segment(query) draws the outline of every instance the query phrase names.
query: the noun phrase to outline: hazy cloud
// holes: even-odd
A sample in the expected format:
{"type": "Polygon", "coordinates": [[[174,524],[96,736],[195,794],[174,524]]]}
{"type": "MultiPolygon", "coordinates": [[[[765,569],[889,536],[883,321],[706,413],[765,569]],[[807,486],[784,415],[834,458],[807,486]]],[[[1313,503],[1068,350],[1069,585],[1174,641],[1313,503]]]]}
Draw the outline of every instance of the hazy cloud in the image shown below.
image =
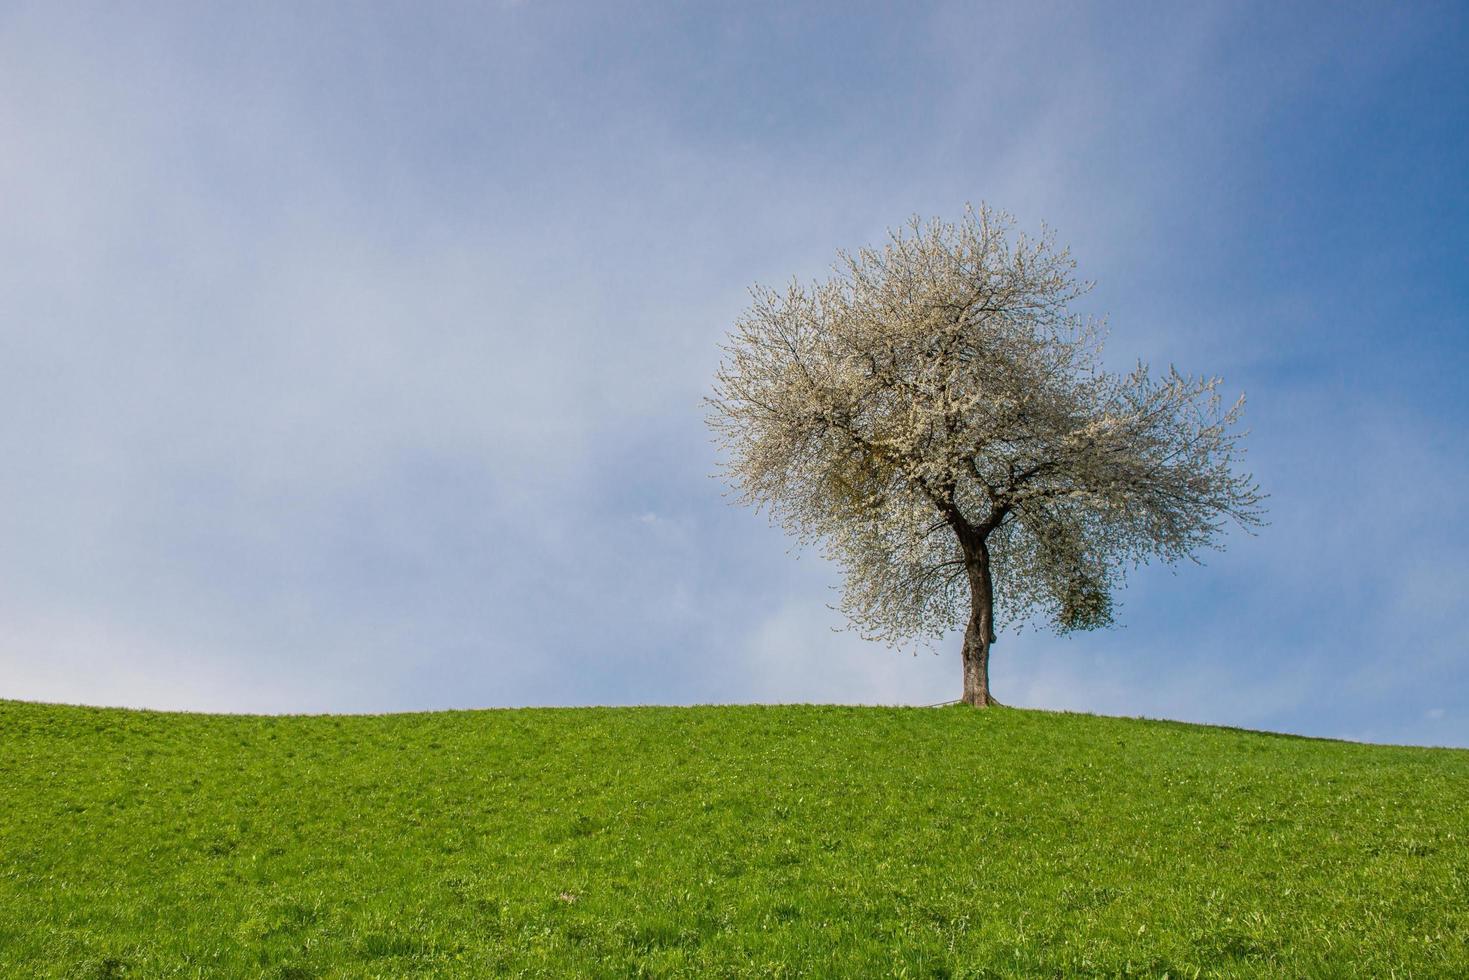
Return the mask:
{"type": "Polygon", "coordinates": [[[1455,612],[1469,579],[1466,533],[1452,518],[1465,477],[1464,327],[1462,86],[1463,14],[1454,8],[1315,17],[1232,4],[1173,11],[929,8],[894,15],[763,7],[657,15],[631,6],[365,7],[350,14],[289,5],[129,10],[18,4],[0,21],[0,696],[212,710],[381,710],[511,704],[798,700],[917,704],[948,699],[958,688],[957,641],[915,659],[831,630],[834,570],[722,498],[699,404],[748,284],[822,275],[836,248],[866,245],[913,212],[948,215],[980,198],[1055,227],[1099,286],[1086,302],[1114,322],[1111,354],[1219,373],[1250,394],[1251,460],[1271,497],[1271,526],[1197,568],[1140,572],[1124,599],[1124,629],[1085,637],[1003,636],[996,653],[996,691],[1012,704],[1177,717],[1356,737],[1469,744],[1468,635],[1455,612]]]}

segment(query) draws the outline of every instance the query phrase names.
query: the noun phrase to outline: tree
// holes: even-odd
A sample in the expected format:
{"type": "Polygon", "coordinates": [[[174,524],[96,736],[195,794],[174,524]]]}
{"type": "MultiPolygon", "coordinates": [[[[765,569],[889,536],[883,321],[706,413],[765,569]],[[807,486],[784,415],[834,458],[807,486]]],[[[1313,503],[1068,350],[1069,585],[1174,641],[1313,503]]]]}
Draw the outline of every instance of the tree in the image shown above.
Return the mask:
{"type": "Polygon", "coordinates": [[[723,467],[743,503],[756,505],[803,543],[817,543],[846,573],[840,609],[864,636],[893,644],[934,639],[963,623],[963,702],[977,707],[992,705],[988,662],[998,620],[1019,624],[1039,616],[1061,632],[1108,626],[1125,571],[1155,557],[1171,563],[1218,543],[1226,525],[1259,526],[1263,496],[1250,475],[1237,472],[1243,399],[1223,410],[1216,378],[1191,378],[1171,369],[1156,381],[1144,363],[1124,375],[1103,369],[1101,324],[1069,309],[1091,286],[1075,278],[1075,263],[1047,232],[1036,238],[1014,233],[1014,218],[981,205],[957,223],[913,219],[880,249],[840,254],[831,279],[778,292],[757,286],[723,349],[707,419],[725,456],[723,467]]]}

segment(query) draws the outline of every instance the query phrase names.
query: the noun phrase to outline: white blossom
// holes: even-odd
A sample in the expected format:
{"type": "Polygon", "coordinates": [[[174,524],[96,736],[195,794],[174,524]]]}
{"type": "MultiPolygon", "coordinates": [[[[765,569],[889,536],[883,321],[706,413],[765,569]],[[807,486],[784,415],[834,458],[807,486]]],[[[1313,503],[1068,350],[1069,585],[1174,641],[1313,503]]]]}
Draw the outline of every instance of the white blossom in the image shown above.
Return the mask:
{"type": "Polygon", "coordinates": [[[751,306],[734,325],[709,403],[709,422],[724,453],[724,471],[742,501],[763,509],[799,541],[817,545],[846,573],[841,609],[863,635],[893,644],[936,638],[965,622],[965,701],[989,704],[987,665],[996,619],[1017,625],[1037,615],[1062,631],[1106,625],[1125,569],[1154,557],[1172,562],[1217,543],[1225,524],[1260,525],[1262,496],[1250,475],[1236,473],[1243,399],[1223,409],[1217,379],[1187,377],[1172,369],[1155,380],[1144,364],[1122,376],[1101,367],[1101,324],[1069,309],[1091,285],[1076,279],[1069,250],[1056,247],[1052,236],[1015,234],[1012,217],[980,205],[957,223],[913,220],[879,248],[841,254],[829,280],[776,291],[755,287],[751,306]]]}

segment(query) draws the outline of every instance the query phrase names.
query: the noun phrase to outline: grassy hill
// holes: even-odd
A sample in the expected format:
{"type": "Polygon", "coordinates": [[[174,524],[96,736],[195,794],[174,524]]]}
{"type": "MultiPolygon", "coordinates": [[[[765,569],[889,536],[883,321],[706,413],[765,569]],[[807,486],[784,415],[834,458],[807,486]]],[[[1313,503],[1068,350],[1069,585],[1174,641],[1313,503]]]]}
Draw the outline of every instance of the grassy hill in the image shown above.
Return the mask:
{"type": "Polygon", "coordinates": [[[1469,751],[1366,746],[1178,724],[1012,710],[747,707],[522,710],[370,716],[267,717],[195,715],[0,703],[0,976],[822,975],[1469,976],[1469,751]]]}

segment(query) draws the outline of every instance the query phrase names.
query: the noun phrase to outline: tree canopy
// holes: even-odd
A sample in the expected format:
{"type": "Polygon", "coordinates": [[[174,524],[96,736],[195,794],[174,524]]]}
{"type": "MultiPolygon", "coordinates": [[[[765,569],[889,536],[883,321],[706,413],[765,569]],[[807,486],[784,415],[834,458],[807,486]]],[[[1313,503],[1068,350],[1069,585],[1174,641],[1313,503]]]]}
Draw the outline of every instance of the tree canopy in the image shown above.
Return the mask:
{"type": "Polygon", "coordinates": [[[1144,363],[1127,373],[1108,372],[1101,361],[1102,324],[1071,309],[1091,285],[1077,279],[1069,250],[1055,246],[1054,236],[1017,234],[1012,216],[980,205],[955,222],[911,220],[880,248],[841,254],[830,279],[775,291],[757,286],[726,343],[707,417],[724,454],[724,471],[743,501],[763,509],[798,540],[819,545],[845,572],[841,610],[863,635],[893,644],[935,638],[965,623],[965,701],[993,704],[988,688],[988,655],[997,620],[1011,625],[1038,618],[1062,632],[1108,625],[1126,570],[1151,559],[1173,562],[1219,544],[1226,525],[1261,525],[1263,496],[1250,474],[1240,472],[1242,397],[1226,409],[1219,394],[1220,379],[1184,376],[1172,368],[1155,379],[1144,363]]]}

